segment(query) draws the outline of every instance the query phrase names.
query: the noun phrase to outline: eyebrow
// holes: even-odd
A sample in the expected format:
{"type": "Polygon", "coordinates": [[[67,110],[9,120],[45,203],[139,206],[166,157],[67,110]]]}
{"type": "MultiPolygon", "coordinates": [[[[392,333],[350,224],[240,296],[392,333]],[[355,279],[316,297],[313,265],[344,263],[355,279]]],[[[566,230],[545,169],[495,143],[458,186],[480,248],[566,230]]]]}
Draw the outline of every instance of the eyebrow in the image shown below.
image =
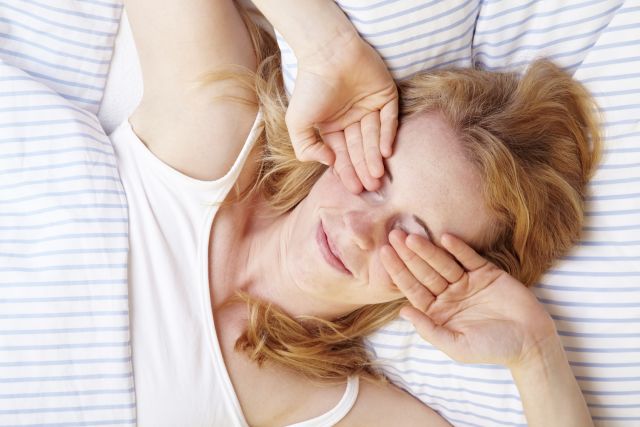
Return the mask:
{"type": "MultiPolygon", "coordinates": [[[[416,215],[414,213],[413,217],[416,222],[421,226],[427,235],[430,241],[435,242],[433,238],[433,234],[427,225],[425,221],[424,221],[416,215]]],[[[388,166],[387,160],[383,158],[382,160],[383,162],[385,171],[389,178],[389,182],[393,184],[393,177],[388,166]]]]}

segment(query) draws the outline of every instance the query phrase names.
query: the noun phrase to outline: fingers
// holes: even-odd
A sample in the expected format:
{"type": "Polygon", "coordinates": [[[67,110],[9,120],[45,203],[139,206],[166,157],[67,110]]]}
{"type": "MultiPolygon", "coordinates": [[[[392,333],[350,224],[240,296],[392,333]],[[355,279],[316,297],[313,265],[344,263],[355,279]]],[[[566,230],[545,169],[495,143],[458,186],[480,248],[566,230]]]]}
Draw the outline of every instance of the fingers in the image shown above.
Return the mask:
{"type": "Polygon", "coordinates": [[[383,151],[386,158],[391,155],[397,124],[397,99],[393,99],[380,110],[366,112],[359,109],[353,109],[347,112],[339,120],[317,124],[323,141],[318,141],[316,131],[312,124],[303,121],[292,112],[291,105],[287,113],[286,120],[295,154],[300,161],[315,161],[334,166],[339,176],[349,191],[357,194],[361,192],[363,187],[369,191],[373,191],[380,187],[380,177],[384,176],[383,151]],[[344,123],[346,116],[355,120],[345,127],[337,126],[344,123]]]}
{"type": "Polygon", "coordinates": [[[344,133],[341,131],[324,134],[323,137],[325,143],[332,149],[335,154],[334,170],[347,189],[354,194],[359,194],[362,190],[362,185],[351,162],[349,154],[347,150],[344,133]]]}
{"type": "MultiPolygon", "coordinates": [[[[348,126],[345,130],[346,143],[350,158],[357,175],[363,185],[368,191],[372,191],[378,188],[380,184],[378,179],[372,176],[369,171],[365,155],[364,139],[362,133],[362,126],[360,122],[348,126]]],[[[369,130],[369,139],[374,131],[369,130]]],[[[376,146],[375,149],[378,150],[377,146],[378,142],[373,142],[376,146]]],[[[368,144],[372,144],[370,140],[368,144]]]]}
{"type": "Polygon", "coordinates": [[[396,97],[382,108],[380,112],[380,121],[381,125],[380,132],[380,152],[386,159],[392,155],[392,149],[396,134],[398,123],[398,98],[396,97]]]}
{"type": "Polygon", "coordinates": [[[380,114],[377,110],[364,116],[361,122],[361,130],[363,138],[363,142],[364,156],[370,177],[379,178],[383,176],[384,172],[384,167],[382,161],[381,146],[381,129],[380,114]]]}
{"type": "MultiPolygon", "coordinates": [[[[320,129],[322,137],[326,140],[326,135],[331,135],[343,129],[349,161],[362,186],[369,191],[373,191],[380,187],[380,179],[384,174],[384,165],[382,160],[383,156],[381,152],[382,137],[381,130],[381,111],[359,112],[358,119],[342,128],[338,125],[344,122],[344,117],[350,116],[354,111],[349,111],[343,118],[338,121],[322,123],[320,129]]],[[[391,108],[396,104],[390,103],[384,113],[386,118],[385,129],[385,138],[392,140],[385,142],[387,147],[386,152],[390,155],[397,124],[397,113],[391,108]]],[[[335,166],[342,173],[342,169],[347,167],[345,162],[340,161],[340,166],[335,166]]],[[[336,155],[336,162],[340,156],[334,148],[336,155]]]]}
{"type": "Polygon", "coordinates": [[[407,298],[411,304],[419,310],[426,312],[435,299],[435,296],[421,283],[414,276],[407,268],[402,260],[391,246],[385,245],[380,249],[380,257],[383,264],[393,282],[402,292],[407,298]]]}
{"type": "Polygon", "coordinates": [[[295,114],[296,108],[288,108],[285,119],[289,132],[293,148],[297,159],[301,161],[317,161],[328,166],[332,165],[334,161],[334,154],[330,148],[317,138],[316,131],[313,123],[303,120],[295,114]]]}
{"type": "Polygon", "coordinates": [[[441,240],[442,245],[459,261],[466,270],[473,271],[478,269],[486,265],[488,261],[478,254],[475,250],[460,239],[450,234],[444,234],[441,240]]]}
{"type": "Polygon", "coordinates": [[[309,136],[307,132],[293,133],[291,135],[293,148],[297,159],[304,162],[307,161],[316,161],[324,164],[328,166],[332,165],[334,161],[334,153],[322,142],[316,140],[315,134],[312,129],[309,136]]]}
{"type": "Polygon", "coordinates": [[[438,325],[427,315],[412,307],[406,306],[400,310],[400,316],[413,324],[416,330],[421,337],[451,357],[455,357],[455,348],[460,346],[460,335],[444,326],[438,325]]]}
{"type": "Polygon", "coordinates": [[[417,254],[424,260],[448,283],[454,283],[461,279],[465,271],[456,261],[454,258],[445,251],[435,245],[429,240],[418,235],[413,234],[407,237],[406,242],[407,247],[417,254]]]}
{"type": "Polygon", "coordinates": [[[399,230],[393,230],[389,236],[389,241],[398,254],[415,278],[435,296],[439,295],[448,287],[448,280],[440,274],[424,260],[428,258],[407,245],[410,239],[407,239],[407,234],[399,230]]]}

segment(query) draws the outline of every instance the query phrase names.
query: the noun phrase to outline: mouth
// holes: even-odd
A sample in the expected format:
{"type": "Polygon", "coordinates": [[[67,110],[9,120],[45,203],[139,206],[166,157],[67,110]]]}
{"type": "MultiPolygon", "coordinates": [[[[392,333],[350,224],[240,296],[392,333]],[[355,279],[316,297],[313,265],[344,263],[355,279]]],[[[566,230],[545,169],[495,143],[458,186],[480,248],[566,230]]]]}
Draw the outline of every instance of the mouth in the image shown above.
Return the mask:
{"type": "Polygon", "coordinates": [[[346,275],[353,276],[353,274],[348,270],[339,256],[338,252],[330,241],[324,229],[322,221],[319,222],[316,234],[316,240],[319,246],[321,252],[326,262],[337,270],[346,275]]]}

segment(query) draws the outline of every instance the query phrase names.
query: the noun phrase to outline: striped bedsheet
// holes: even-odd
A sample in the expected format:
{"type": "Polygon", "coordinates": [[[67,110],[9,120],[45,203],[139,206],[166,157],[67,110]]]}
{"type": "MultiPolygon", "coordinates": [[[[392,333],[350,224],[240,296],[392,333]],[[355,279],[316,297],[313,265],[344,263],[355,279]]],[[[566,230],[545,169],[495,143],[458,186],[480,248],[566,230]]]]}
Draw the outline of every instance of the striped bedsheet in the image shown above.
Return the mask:
{"type": "MultiPolygon", "coordinates": [[[[135,400],[130,360],[126,282],[127,217],[125,199],[113,162],[113,152],[94,114],[105,107],[101,100],[122,7],[119,0],[0,0],[0,273],[0,426],[37,425],[49,426],[135,425],[135,400]]],[[[597,98],[606,120],[606,157],[590,188],[587,223],[581,244],[544,276],[535,291],[556,320],[568,355],[598,425],[640,427],[640,150],[635,142],[640,133],[640,67],[638,54],[640,14],[639,0],[514,1],[352,0],[338,2],[369,42],[379,49],[398,79],[429,67],[480,65],[490,69],[518,69],[537,56],[549,56],[587,84],[597,98]]],[[[521,404],[508,372],[500,366],[463,366],[452,361],[416,336],[406,322],[395,321],[369,339],[390,377],[459,426],[525,425],[521,404]]],[[[295,59],[283,43],[286,84],[291,90],[295,76],[295,59]]]]}
{"type": "MultiPolygon", "coordinates": [[[[492,70],[520,70],[536,57],[548,57],[572,73],[592,91],[603,113],[605,136],[605,157],[589,188],[586,222],[581,242],[543,276],[534,291],[555,320],[571,364],[597,425],[606,426],[640,426],[640,144],[640,1],[609,0],[543,1],[528,0],[508,1],[493,0],[473,1],[382,0],[369,2],[338,0],[340,5],[369,43],[380,51],[396,78],[404,78],[422,69],[473,65],[492,70]]],[[[390,378],[436,410],[456,426],[526,426],[521,402],[508,370],[500,366],[458,364],[417,336],[408,323],[398,319],[369,338],[371,343],[390,378]]],[[[278,39],[283,48],[284,76],[288,90],[292,91],[296,70],[295,58],[283,39],[278,39]]]]}
{"type": "Polygon", "coordinates": [[[119,426],[135,424],[135,401],[129,343],[127,285],[127,208],[125,196],[117,173],[113,149],[96,116],[102,97],[122,8],[119,2],[91,0],[0,0],[0,426],[119,426]]]}

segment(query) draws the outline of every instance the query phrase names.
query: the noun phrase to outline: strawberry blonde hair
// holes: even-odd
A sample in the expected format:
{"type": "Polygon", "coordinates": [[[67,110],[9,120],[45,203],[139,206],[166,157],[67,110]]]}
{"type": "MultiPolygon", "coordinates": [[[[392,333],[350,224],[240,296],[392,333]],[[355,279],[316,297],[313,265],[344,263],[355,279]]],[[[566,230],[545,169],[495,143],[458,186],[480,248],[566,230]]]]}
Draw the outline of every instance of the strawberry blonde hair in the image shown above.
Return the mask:
{"type": "MultiPolygon", "coordinates": [[[[587,89],[548,60],[537,60],[530,65],[524,74],[491,72],[474,69],[451,69],[422,72],[400,83],[400,120],[426,112],[440,112],[457,135],[467,159],[476,167],[482,178],[484,200],[493,220],[485,239],[486,245],[474,249],[527,286],[533,285],[554,260],[567,252],[579,237],[583,223],[586,186],[600,158],[601,140],[596,106],[587,89]]],[[[384,381],[364,343],[365,337],[396,317],[405,299],[362,307],[338,319],[326,320],[309,317],[293,318],[274,305],[240,293],[236,298],[246,302],[248,310],[248,327],[236,343],[236,350],[244,352],[257,363],[271,362],[289,368],[313,380],[324,382],[342,382],[350,375],[359,375],[368,380],[384,381]]],[[[257,94],[265,125],[256,142],[263,152],[253,185],[236,195],[235,201],[260,193],[277,213],[284,214],[296,206],[308,193],[326,167],[318,163],[301,163],[296,159],[284,120],[288,101],[284,89],[278,48],[270,34],[254,24],[245,11],[241,11],[251,35],[259,64],[257,74],[235,73],[236,80],[257,94]]]]}

